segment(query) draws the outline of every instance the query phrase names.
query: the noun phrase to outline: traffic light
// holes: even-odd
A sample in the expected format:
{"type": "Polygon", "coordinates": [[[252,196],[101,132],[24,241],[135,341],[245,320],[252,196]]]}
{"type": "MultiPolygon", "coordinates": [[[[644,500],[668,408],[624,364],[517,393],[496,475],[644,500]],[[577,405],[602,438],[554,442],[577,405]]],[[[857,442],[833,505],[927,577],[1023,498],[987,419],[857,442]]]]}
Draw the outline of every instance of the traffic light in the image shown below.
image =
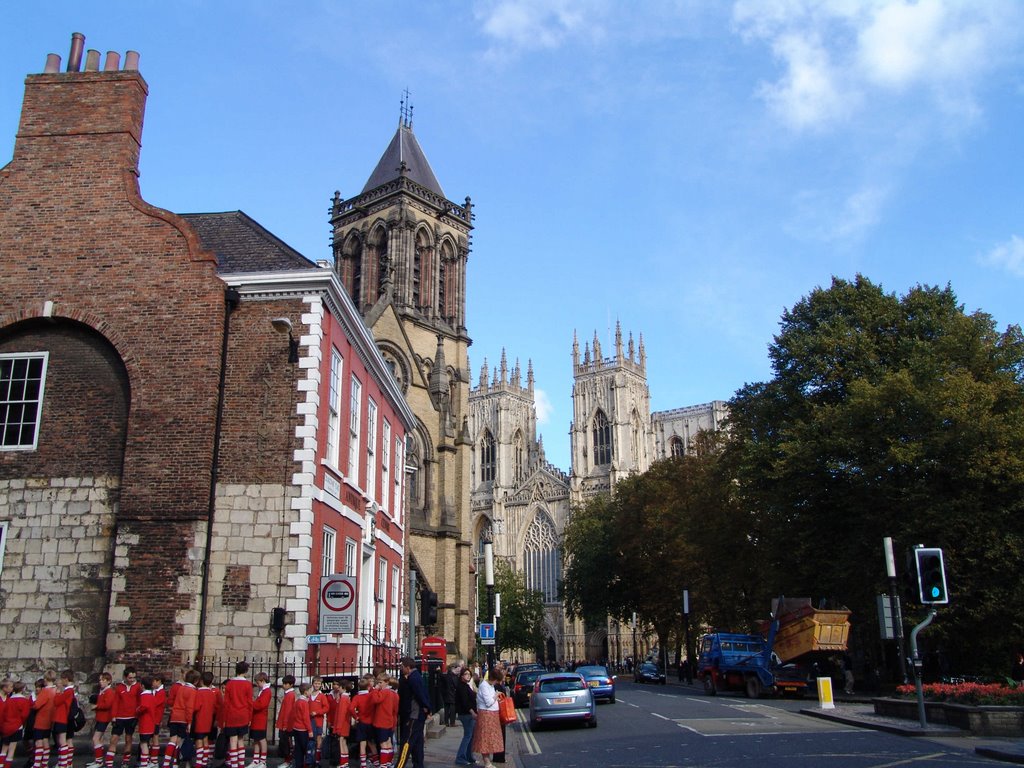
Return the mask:
{"type": "Polygon", "coordinates": [[[420,625],[425,626],[432,626],[437,623],[438,613],[438,600],[437,593],[429,590],[424,590],[421,592],[420,615],[420,625]]]}
{"type": "Polygon", "coordinates": [[[916,566],[918,593],[921,605],[949,604],[948,595],[944,566],[943,551],[939,548],[917,548],[913,550],[916,566]]]}

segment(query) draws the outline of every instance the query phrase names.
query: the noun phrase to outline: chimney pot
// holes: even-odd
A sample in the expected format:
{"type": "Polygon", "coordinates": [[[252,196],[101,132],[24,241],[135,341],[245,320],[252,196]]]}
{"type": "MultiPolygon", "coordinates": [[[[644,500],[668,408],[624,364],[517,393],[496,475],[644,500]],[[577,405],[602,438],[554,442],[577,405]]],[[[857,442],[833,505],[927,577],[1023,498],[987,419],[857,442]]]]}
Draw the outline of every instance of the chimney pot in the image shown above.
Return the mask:
{"type": "Polygon", "coordinates": [[[57,54],[51,53],[47,55],[46,64],[44,69],[44,73],[59,73],[61,62],[61,57],[57,54]]]}
{"type": "Polygon", "coordinates": [[[107,51],[104,67],[104,71],[117,71],[120,67],[120,54],[115,51],[107,51]]]}
{"type": "Polygon", "coordinates": [[[85,71],[99,71],[100,51],[93,49],[89,49],[86,54],[86,58],[85,71]]]}
{"type": "Polygon", "coordinates": [[[67,72],[76,72],[80,71],[85,41],[85,37],[82,33],[74,32],[72,36],[71,48],[67,65],[67,72]]]}
{"type": "Polygon", "coordinates": [[[126,52],[125,57],[124,70],[131,71],[137,71],[139,63],[139,52],[129,50],[126,52]]]}

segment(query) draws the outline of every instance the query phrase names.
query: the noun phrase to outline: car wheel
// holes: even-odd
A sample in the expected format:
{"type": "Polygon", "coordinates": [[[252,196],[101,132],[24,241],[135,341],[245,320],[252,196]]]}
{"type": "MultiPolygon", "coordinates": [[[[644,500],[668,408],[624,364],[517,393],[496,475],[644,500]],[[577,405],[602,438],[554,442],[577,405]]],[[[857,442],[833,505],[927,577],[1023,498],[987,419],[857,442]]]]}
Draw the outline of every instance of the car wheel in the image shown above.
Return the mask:
{"type": "Polygon", "coordinates": [[[530,720],[530,731],[541,731],[541,723],[536,720],[530,720]]]}
{"type": "Polygon", "coordinates": [[[756,699],[761,697],[763,690],[762,684],[759,678],[755,675],[750,675],[746,681],[746,694],[748,698],[756,699]]]}
{"type": "Polygon", "coordinates": [[[704,676],[703,680],[704,690],[707,695],[715,695],[717,691],[713,676],[709,673],[704,676]]]}
{"type": "Polygon", "coordinates": [[[585,722],[586,727],[589,728],[596,728],[597,726],[597,721],[596,717],[585,722]]]}
{"type": "Polygon", "coordinates": [[[611,704],[613,704],[616,702],[616,698],[615,695],[612,695],[609,700],[610,705],[611,704]]]}

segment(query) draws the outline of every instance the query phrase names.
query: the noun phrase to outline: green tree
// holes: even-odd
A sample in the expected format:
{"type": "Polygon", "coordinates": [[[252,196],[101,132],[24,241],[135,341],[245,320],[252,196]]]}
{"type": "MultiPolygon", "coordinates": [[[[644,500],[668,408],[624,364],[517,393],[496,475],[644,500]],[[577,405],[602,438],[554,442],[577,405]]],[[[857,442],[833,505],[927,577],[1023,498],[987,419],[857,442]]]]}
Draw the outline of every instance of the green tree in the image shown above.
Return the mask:
{"type": "Polygon", "coordinates": [[[951,289],[917,286],[900,298],[859,276],[852,282],[834,279],[829,289],[818,288],[786,313],[769,352],[775,376],[770,381],[747,385],[731,401],[729,460],[745,504],[752,514],[750,529],[767,582],[786,594],[828,597],[853,609],[858,622],[873,622],[873,596],[886,588],[880,541],[891,535],[902,549],[918,543],[944,547],[952,599],[925,636],[932,647],[942,647],[958,671],[1004,670],[1021,634],[1024,603],[1018,587],[1024,561],[1024,338],[1016,325],[998,332],[991,317],[981,312],[965,313],[951,289]]]}
{"type": "MultiPolygon", "coordinates": [[[[494,571],[494,593],[500,595],[501,611],[498,623],[494,654],[499,657],[502,649],[517,650],[533,653],[542,648],[544,640],[543,628],[544,616],[543,598],[541,593],[527,588],[524,574],[516,571],[505,561],[496,561],[494,571]]],[[[487,597],[486,588],[481,579],[479,597],[483,621],[490,620],[486,615],[487,597]]]]}

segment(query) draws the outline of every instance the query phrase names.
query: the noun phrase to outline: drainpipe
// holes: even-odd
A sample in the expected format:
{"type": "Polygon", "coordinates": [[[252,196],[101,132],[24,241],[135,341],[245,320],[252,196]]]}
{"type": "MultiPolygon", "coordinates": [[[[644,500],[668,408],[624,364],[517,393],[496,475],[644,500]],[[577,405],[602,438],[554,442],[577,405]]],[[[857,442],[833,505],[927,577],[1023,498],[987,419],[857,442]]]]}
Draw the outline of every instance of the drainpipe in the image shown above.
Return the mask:
{"type": "Polygon", "coordinates": [[[217,408],[216,412],[208,504],[206,538],[202,574],[198,641],[196,662],[200,663],[205,654],[207,609],[209,596],[210,578],[210,561],[212,554],[212,532],[215,516],[216,490],[219,472],[219,463],[220,443],[224,410],[226,371],[231,313],[237,308],[240,302],[240,294],[234,288],[226,288],[225,299],[217,408]]]}

